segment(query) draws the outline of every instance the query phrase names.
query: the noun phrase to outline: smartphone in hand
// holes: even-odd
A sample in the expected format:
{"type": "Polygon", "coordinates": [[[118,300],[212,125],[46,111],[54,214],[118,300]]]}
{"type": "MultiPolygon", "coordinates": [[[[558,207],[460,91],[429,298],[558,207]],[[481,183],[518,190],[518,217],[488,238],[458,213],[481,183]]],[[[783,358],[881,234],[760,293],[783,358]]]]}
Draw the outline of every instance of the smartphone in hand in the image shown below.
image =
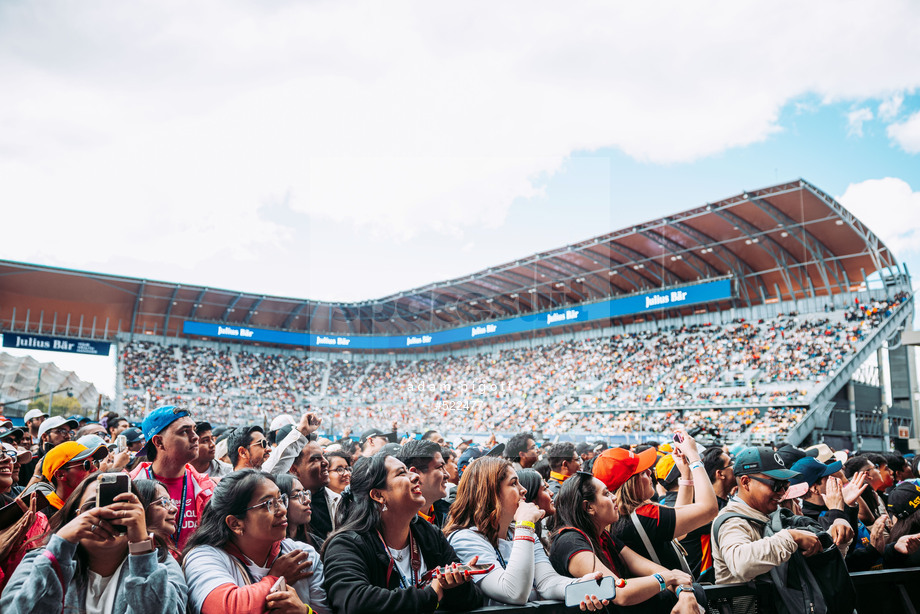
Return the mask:
{"type": "Polygon", "coordinates": [[[588,597],[594,595],[599,600],[614,600],[616,593],[616,588],[614,582],[614,578],[610,576],[606,576],[598,580],[591,580],[573,583],[566,586],[565,591],[565,604],[568,608],[577,606],[588,597]]]}
{"type": "MultiPolygon", "coordinates": [[[[104,507],[113,504],[115,497],[123,493],[130,492],[130,476],[126,473],[106,473],[100,475],[97,479],[96,507],[104,507]]],[[[116,533],[123,534],[127,532],[127,527],[123,525],[112,524],[116,533]]]]}

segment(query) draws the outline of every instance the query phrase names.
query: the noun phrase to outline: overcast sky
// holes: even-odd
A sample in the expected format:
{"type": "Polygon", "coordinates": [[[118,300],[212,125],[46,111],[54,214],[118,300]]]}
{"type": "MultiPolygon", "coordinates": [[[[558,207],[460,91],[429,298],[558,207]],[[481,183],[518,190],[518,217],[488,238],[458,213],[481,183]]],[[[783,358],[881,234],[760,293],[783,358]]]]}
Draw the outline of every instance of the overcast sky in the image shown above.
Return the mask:
{"type": "Polygon", "coordinates": [[[920,2],[649,2],[635,3],[465,2],[215,2],[32,2],[5,0],[0,5],[0,198],[3,206],[0,258],[248,291],[326,300],[364,300],[457,276],[759,187],[803,177],[851,208],[916,272],[920,264],[920,2]]]}

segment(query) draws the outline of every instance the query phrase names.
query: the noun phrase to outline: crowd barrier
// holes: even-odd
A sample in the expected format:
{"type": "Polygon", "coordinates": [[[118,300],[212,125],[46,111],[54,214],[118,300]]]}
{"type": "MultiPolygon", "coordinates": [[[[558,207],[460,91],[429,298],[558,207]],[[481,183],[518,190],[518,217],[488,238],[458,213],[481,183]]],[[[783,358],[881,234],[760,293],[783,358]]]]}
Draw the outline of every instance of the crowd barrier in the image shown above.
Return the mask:
{"type": "MultiPolygon", "coordinates": [[[[857,592],[857,602],[854,606],[859,614],[917,614],[917,609],[920,605],[920,568],[902,569],[852,573],[851,577],[857,592]]],[[[776,614],[775,601],[768,585],[750,582],[742,584],[704,586],[708,600],[708,614],[776,614]]],[[[495,606],[474,610],[475,614],[570,614],[578,609],[566,607],[563,603],[554,601],[539,601],[520,606],[495,606]]]]}

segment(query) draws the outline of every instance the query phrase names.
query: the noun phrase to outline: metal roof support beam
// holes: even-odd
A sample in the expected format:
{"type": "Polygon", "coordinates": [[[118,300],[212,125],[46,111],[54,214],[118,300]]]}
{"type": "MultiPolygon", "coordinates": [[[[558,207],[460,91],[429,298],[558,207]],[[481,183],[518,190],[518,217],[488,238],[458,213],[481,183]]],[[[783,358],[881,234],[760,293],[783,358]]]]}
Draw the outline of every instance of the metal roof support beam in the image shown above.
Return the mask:
{"type": "MultiPolygon", "coordinates": [[[[636,271],[646,271],[657,279],[650,279],[643,274],[637,272],[636,274],[645,281],[650,283],[652,288],[666,285],[662,274],[657,274],[644,264],[645,262],[657,264],[654,260],[646,258],[646,256],[628,248],[612,242],[609,242],[604,245],[612,251],[623,257],[626,261],[634,261],[635,264],[631,266],[627,264],[621,265],[636,271]],[[640,264],[641,268],[636,268],[640,264]]],[[[663,266],[659,264],[660,270],[664,271],[663,266]]]]}
{"type": "Polygon", "coordinates": [[[282,325],[282,329],[288,329],[292,326],[293,321],[302,311],[308,304],[306,301],[304,301],[293,308],[289,313],[282,325]]]}
{"type": "Polygon", "coordinates": [[[256,300],[254,304],[250,307],[245,317],[241,324],[248,325],[251,320],[252,316],[256,313],[260,305],[264,301],[265,297],[264,295],[256,300]]]}
{"type": "Polygon", "coordinates": [[[221,319],[221,320],[226,322],[231,312],[233,312],[236,305],[243,296],[243,293],[239,293],[234,297],[228,305],[221,319]]]}
{"type": "MultiPolygon", "coordinates": [[[[582,284],[591,290],[595,294],[595,298],[599,298],[605,296],[604,291],[591,283],[590,277],[598,273],[598,271],[592,271],[586,270],[557,257],[557,258],[550,260],[551,263],[563,269],[569,274],[569,278],[556,280],[562,282],[574,281],[579,278],[584,280],[581,282],[574,282],[582,284]]],[[[584,293],[580,292],[569,283],[568,287],[583,300],[588,300],[589,297],[584,293]]]]}
{"type": "Polygon", "coordinates": [[[209,289],[205,287],[206,288],[202,288],[193,304],[193,307],[188,317],[191,319],[195,318],[197,311],[201,304],[204,296],[209,289]]]}
{"type": "MultiPolygon", "coordinates": [[[[503,302],[504,295],[494,294],[482,294],[481,296],[475,299],[480,302],[495,303],[503,309],[507,314],[512,315],[518,312],[511,306],[503,302]]],[[[472,280],[461,285],[461,286],[469,284],[475,285],[479,282],[476,280],[472,280]]]]}
{"type": "MultiPolygon", "coordinates": [[[[829,268],[824,260],[824,253],[833,256],[832,252],[802,225],[798,223],[767,201],[748,195],[748,200],[772,218],[778,224],[782,224],[785,230],[803,246],[810,253],[813,260],[820,263],[819,272],[829,296],[833,295],[827,273],[829,268]]],[[[832,271],[839,288],[840,280],[838,271],[832,271]]]]}
{"type": "Polygon", "coordinates": [[[671,250],[675,252],[701,277],[706,277],[719,274],[708,262],[692,250],[688,249],[665,236],[657,232],[650,230],[642,230],[638,233],[646,236],[667,250],[671,250]],[[696,265],[697,262],[701,263],[708,270],[705,272],[696,265]],[[693,261],[684,258],[685,255],[692,257],[693,261]]]}
{"type": "MultiPolygon", "coordinates": [[[[781,245],[770,236],[730,211],[723,209],[715,209],[713,213],[742,230],[752,242],[757,238],[757,244],[773,258],[783,269],[785,280],[791,293],[795,296],[794,290],[792,286],[792,271],[787,263],[787,258],[791,261],[796,262],[795,258],[781,245]]],[[[796,279],[803,297],[807,295],[805,284],[799,271],[796,279]]]]}
{"type": "Polygon", "coordinates": [[[614,260],[607,255],[602,255],[588,249],[584,250],[601,260],[607,260],[607,281],[611,288],[608,295],[613,296],[613,288],[623,291],[618,285],[614,284],[612,280],[614,276],[609,274],[613,269],[617,271],[616,276],[620,276],[632,285],[634,290],[638,291],[642,289],[642,285],[635,280],[632,276],[633,275],[645,282],[646,278],[636,273],[627,265],[614,260]],[[625,275],[624,272],[629,272],[629,275],[625,275]]]}
{"type": "MultiPolygon", "coordinates": [[[[559,274],[560,272],[544,265],[542,266],[535,263],[533,266],[535,271],[541,270],[546,271],[545,277],[546,281],[541,282],[541,285],[552,284],[553,289],[550,293],[550,297],[555,291],[555,284],[560,283],[559,274]]],[[[582,301],[586,300],[586,296],[570,287],[570,289],[579,296],[582,301]]],[[[553,298],[552,298],[553,304],[560,304],[553,298]]],[[[562,271],[563,275],[569,272],[564,270],[562,271]]]]}
{"type": "Polygon", "coordinates": [[[140,303],[143,299],[143,295],[146,285],[146,280],[141,280],[135,299],[132,315],[130,333],[129,338],[129,342],[133,341],[136,322],[140,303]]]}
{"type": "Polygon", "coordinates": [[[172,309],[174,305],[180,286],[177,284],[173,289],[167,307],[164,319],[163,332],[164,337],[168,335],[169,326],[169,322],[171,314],[172,309]]]}

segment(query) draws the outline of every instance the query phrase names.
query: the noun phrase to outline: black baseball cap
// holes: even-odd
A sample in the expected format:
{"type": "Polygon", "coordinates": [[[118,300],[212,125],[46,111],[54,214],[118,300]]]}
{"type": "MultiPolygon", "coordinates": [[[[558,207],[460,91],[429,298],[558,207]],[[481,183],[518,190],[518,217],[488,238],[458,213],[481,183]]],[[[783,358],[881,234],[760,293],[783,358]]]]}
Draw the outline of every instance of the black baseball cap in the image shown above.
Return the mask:
{"type": "Polygon", "coordinates": [[[906,481],[899,484],[889,492],[888,497],[887,508],[890,514],[894,516],[899,520],[903,520],[915,512],[920,508],[920,487],[913,481],[906,481]]]}
{"type": "Polygon", "coordinates": [[[798,476],[798,472],[788,469],[782,457],[770,447],[761,446],[743,448],[736,456],[734,467],[735,476],[757,474],[763,474],[778,480],[789,480],[798,476]]]}
{"type": "Polygon", "coordinates": [[[360,437],[359,443],[363,445],[369,438],[378,436],[386,438],[390,443],[398,443],[397,433],[395,432],[386,433],[379,429],[375,428],[371,428],[363,432],[360,437]]]}

